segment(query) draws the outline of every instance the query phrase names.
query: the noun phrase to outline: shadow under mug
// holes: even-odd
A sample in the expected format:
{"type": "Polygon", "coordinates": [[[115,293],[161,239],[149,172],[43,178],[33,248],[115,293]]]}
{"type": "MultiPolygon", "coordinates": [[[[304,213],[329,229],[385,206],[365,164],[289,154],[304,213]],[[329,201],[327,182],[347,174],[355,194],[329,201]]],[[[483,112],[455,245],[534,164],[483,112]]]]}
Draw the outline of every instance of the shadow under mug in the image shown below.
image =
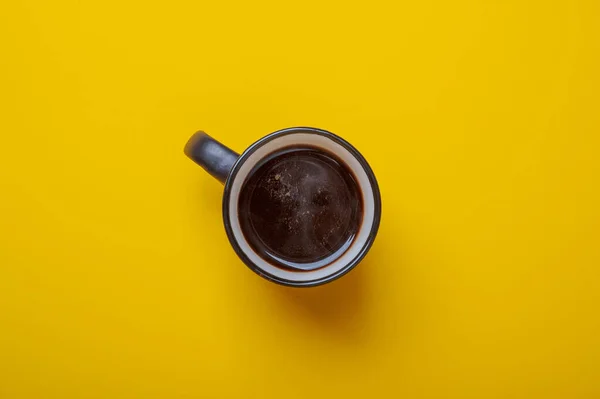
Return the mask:
{"type": "Polygon", "coordinates": [[[217,141],[202,131],[195,133],[186,144],[184,151],[187,156],[225,185],[222,207],[223,219],[228,238],[236,253],[249,268],[261,276],[271,281],[288,286],[305,287],[320,285],[335,280],[353,269],[365,256],[372,245],[377,233],[381,217],[381,202],[380,193],[374,173],[365,159],[353,146],[338,136],[325,130],[307,127],[295,127],[276,131],[255,142],[240,155],[217,141]],[[271,154],[284,148],[294,146],[307,146],[316,147],[333,154],[343,162],[353,174],[362,195],[363,207],[362,222],[349,248],[340,256],[321,268],[309,271],[284,269],[270,263],[256,253],[248,243],[241,229],[238,214],[238,204],[242,187],[256,165],[271,154]]]}

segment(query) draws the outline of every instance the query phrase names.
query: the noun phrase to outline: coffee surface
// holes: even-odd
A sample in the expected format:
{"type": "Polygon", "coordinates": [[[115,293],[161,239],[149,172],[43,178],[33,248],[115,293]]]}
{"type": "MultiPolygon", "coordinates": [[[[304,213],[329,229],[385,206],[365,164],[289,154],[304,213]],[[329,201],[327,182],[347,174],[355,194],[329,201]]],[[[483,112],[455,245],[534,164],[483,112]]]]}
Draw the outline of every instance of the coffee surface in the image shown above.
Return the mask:
{"type": "Polygon", "coordinates": [[[362,222],[362,195],[352,173],[344,163],[331,153],[315,147],[294,147],[280,150],[267,157],[251,171],[241,190],[239,201],[239,218],[243,234],[254,251],[267,261],[279,267],[296,270],[312,270],[327,265],[343,254],[350,245],[362,222]]]}

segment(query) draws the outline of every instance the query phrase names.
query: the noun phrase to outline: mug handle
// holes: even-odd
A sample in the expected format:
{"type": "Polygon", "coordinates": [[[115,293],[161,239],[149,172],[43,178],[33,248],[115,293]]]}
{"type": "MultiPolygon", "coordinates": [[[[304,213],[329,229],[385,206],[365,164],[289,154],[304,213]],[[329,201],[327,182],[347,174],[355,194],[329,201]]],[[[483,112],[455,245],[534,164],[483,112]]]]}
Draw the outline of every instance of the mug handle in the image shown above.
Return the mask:
{"type": "Polygon", "coordinates": [[[235,152],[211,137],[203,131],[198,131],[189,139],[184,149],[184,153],[192,160],[203,168],[211,175],[224,184],[234,164],[240,155],[235,152]]]}

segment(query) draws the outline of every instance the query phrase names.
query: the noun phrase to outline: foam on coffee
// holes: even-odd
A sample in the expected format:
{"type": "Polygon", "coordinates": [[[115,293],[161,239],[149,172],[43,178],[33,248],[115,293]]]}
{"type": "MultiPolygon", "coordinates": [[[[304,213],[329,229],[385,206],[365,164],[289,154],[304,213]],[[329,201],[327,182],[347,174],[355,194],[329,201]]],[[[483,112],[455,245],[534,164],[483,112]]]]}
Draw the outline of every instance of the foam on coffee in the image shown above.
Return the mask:
{"type": "Polygon", "coordinates": [[[269,155],[253,168],[241,189],[239,201],[239,221],[243,233],[253,250],[264,259],[275,266],[295,270],[313,270],[327,265],[342,255],[351,244],[361,224],[363,207],[360,189],[350,169],[334,155],[318,147],[301,146],[283,148],[269,155]]]}

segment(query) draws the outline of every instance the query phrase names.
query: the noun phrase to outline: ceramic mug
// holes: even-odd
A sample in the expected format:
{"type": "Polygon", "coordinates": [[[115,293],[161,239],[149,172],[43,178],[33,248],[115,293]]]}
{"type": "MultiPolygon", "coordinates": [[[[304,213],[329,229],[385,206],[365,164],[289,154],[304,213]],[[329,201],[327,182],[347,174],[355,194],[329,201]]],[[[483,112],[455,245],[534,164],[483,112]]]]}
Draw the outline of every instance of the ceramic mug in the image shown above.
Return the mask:
{"type": "Polygon", "coordinates": [[[186,155],[219,181],[225,185],[222,206],[223,221],[228,238],[236,253],[249,268],[261,276],[271,281],[288,286],[305,287],[320,285],[334,280],[349,272],[363,259],[373,244],[381,220],[381,202],[380,193],[374,173],[365,159],[353,146],[338,136],[325,130],[307,127],[295,127],[277,131],[262,138],[250,146],[240,155],[201,131],[194,134],[183,149],[186,155]],[[362,198],[362,220],[352,241],[343,253],[329,263],[315,270],[292,270],[275,265],[259,255],[248,242],[240,225],[239,214],[240,193],[244,184],[259,164],[271,154],[288,147],[307,146],[324,150],[343,162],[357,184],[362,198]]]}

